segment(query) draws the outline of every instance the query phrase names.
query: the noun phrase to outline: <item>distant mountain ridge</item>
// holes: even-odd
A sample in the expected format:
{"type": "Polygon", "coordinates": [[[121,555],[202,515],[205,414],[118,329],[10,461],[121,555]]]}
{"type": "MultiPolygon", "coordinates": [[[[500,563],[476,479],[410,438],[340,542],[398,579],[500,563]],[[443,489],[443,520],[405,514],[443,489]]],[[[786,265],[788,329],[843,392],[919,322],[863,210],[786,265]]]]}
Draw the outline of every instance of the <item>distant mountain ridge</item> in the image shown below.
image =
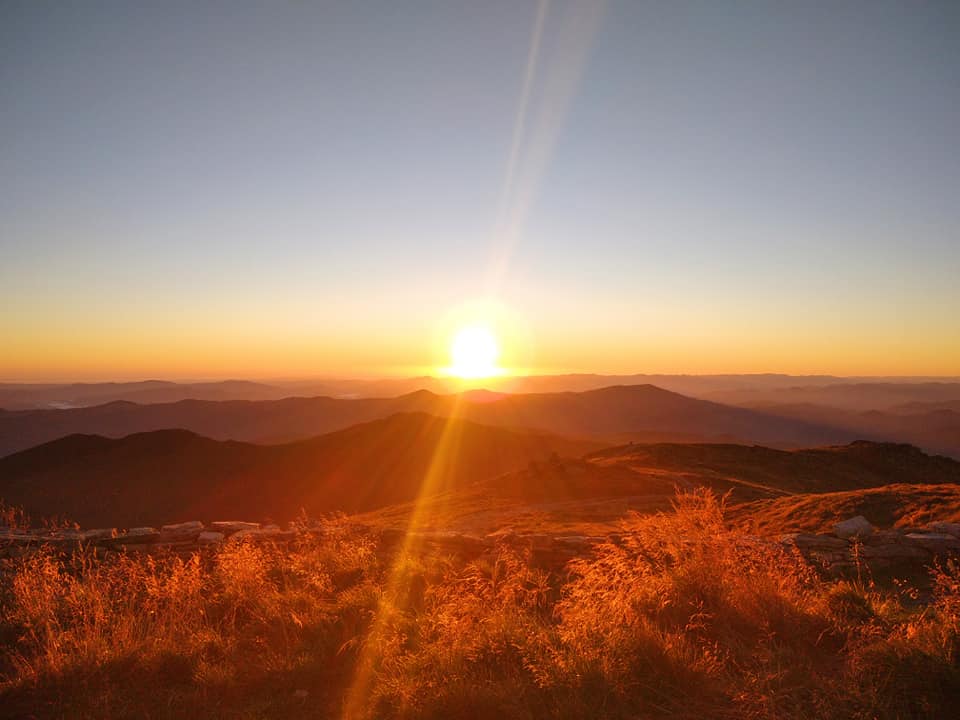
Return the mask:
{"type": "Polygon", "coordinates": [[[845,442],[860,438],[856,433],[822,424],[691,398],[650,385],[615,386],[586,392],[536,393],[509,395],[439,395],[423,390],[394,398],[343,399],[327,397],[293,398],[271,401],[186,401],[146,405],[118,402],[93,407],[61,410],[12,411],[0,414],[0,456],[74,433],[86,433],[114,437],[169,428],[182,428],[213,439],[255,442],[280,442],[310,437],[402,412],[423,412],[440,417],[456,417],[498,427],[533,429],[562,435],[606,440],[609,445],[625,433],[641,441],[647,433],[656,439],[674,433],[692,441],[729,440],[795,447],[845,442]]]}
{"type": "MultiPolygon", "coordinates": [[[[487,390],[505,393],[535,393],[580,392],[616,385],[650,384],[685,395],[732,404],[808,402],[847,407],[843,394],[859,404],[853,409],[885,409],[889,404],[885,394],[900,393],[890,402],[928,402],[960,399],[960,378],[796,376],[768,373],[762,374],[690,375],[648,374],[609,375],[589,374],[502,376],[482,381],[487,390]]],[[[405,378],[356,379],[333,378],[295,381],[266,381],[230,380],[203,382],[176,382],[160,380],[92,383],[0,383],[0,408],[11,410],[85,407],[120,400],[141,403],[164,403],[187,399],[212,400],[277,400],[290,397],[315,397],[388,398],[424,389],[442,395],[456,392],[463,387],[456,378],[421,376],[405,378]]]]}

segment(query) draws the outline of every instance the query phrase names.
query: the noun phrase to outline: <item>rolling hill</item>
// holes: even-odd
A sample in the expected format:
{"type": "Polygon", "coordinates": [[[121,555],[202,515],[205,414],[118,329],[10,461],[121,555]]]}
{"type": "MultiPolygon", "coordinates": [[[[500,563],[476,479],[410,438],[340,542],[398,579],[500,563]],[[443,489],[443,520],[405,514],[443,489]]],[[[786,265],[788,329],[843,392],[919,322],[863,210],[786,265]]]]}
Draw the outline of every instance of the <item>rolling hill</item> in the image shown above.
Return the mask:
{"type": "Polygon", "coordinates": [[[597,443],[571,440],[543,433],[510,431],[461,420],[450,421],[423,414],[400,414],[300,442],[267,446],[206,438],[184,430],[162,430],[113,439],[90,435],[72,435],[0,459],[0,498],[37,516],[63,516],[84,526],[131,526],[191,519],[293,519],[302,508],[314,515],[335,510],[358,511],[415,499],[429,470],[433,469],[431,490],[438,492],[510,471],[555,453],[578,455],[597,448],[597,443]]]}
{"type": "Polygon", "coordinates": [[[610,387],[578,393],[536,393],[516,395],[473,393],[440,396],[424,390],[393,398],[344,399],[327,397],[293,398],[271,401],[234,401],[218,402],[194,400],[146,405],[118,402],[92,407],[58,410],[11,411],[0,413],[0,456],[71,434],[82,433],[114,437],[169,428],[182,428],[213,439],[255,442],[282,442],[310,437],[403,412],[423,412],[442,417],[456,417],[498,427],[534,429],[563,435],[594,438],[610,444],[626,439],[682,439],[686,441],[734,441],[793,447],[852,441],[860,437],[855,433],[821,424],[691,398],[648,385],[610,387]]]}
{"type": "MultiPolygon", "coordinates": [[[[821,497],[872,492],[876,489],[937,486],[948,490],[930,498],[931,508],[939,507],[939,495],[960,498],[960,463],[948,458],[926,455],[913,446],[883,443],[857,442],[848,445],[787,451],[768,448],[725,444],[637,444],[599,450],[579,458],[534,463],[527,467],[440,495],[421,505],[418,522],[425,529],[454,529],[476,533],[500,531],[569,532],[580,534],[602,534],[616,529],[626,511],[649,512],[669,509],[677,491],[704,487],[728,496],[729,504],[777,516],[782,524],[789,525],[789,507],[821,497]]],[[[364,519],[370,523],[398,527],[410,521],[412,506],[402,505],[366,513],[364,519]]],[[[918,499],[907,512],[915,513],[924,506],[918,499]]],[[[745,521],[750,512],[736,512],[745,521]]],[[[764,527],[777,531],[771,522],[764,527]]]]}

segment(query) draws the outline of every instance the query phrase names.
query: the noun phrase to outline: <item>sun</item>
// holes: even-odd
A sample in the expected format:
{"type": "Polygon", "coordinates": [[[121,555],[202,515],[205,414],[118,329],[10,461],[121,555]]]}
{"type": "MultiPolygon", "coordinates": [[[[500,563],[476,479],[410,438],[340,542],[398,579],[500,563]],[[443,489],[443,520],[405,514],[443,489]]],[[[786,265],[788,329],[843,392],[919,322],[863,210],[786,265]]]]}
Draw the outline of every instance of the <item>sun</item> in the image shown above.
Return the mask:
{"type": "Polygon", "coordinates": [[[453,336],[450,347],[451,366],[448,370],[451,375],[465,379],[485,378],[500,375],[503,371],[498,365],[500,350],[497,338],[491,330],[484,326],[475,325],[461,328],[453,336]]]}

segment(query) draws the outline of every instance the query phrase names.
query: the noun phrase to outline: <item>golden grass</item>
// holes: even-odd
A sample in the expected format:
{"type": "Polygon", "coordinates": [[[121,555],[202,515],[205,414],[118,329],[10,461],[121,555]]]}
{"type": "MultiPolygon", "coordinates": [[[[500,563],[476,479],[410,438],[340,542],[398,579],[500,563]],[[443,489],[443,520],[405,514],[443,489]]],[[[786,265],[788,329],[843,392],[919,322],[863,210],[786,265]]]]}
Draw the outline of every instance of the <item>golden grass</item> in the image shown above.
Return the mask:
{"type": "Polygon", "coordinates": [[[235,718],[344,717],[344,700],[362,658],[372,679],[361,707],[351,707],[351,717],[390,718],[849,718],[948,718],[960,699],[960,569],[952,564],[934,571],[932,596],[919,604],[904,592],[882,591],[868,583],[824,582],[798,555],[744,538],[727,528],[722,502],[705,493],[678,497],[675,512],[627,518],[619,541],[605,543],[558,574],[539,567],[527,554],[510,546],[472,563],[449,557],[379,555],[370,538],[337,519],[327,521],[324,536],[306,536],[291,549],[232,542],[215,552],[186,558],[126,556],[98,559],[86,552],[67,558],[44,554],[12,562],[3,577],[1,715],[60,718],[235,718]],[[383,592],[387,577],[394,579],[392,593],[383,592]]]}

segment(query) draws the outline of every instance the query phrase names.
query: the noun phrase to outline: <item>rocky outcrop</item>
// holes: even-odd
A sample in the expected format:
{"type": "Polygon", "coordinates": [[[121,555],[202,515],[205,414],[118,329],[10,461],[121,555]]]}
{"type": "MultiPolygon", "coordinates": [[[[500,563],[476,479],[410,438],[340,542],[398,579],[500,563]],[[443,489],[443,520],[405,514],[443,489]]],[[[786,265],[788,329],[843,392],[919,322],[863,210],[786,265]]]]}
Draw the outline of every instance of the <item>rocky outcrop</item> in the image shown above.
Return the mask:
{"type": "Polygon", "coordinates": [[[221,532],[226,534],[230,534],[242,531],[260,529],[260,523],[231,520],[233,521],[217,521],[210,523],[209,527],[211,531],[221,532]]]}
{"type": "Polygon", "coordinates": [[[860,515],[837,523],[834,527],[834,534],[839,538],[847,539],[866,536],[874,533],[874,527],[864,516],[860,515]]]}
{"type": "Polygon", "coordinates": [[[264,540],[289,540],[296,536],[296,532],[289,530],[285,531],[276,526],[261,527],[259,523],[235,521],[218,521],[206,525],[199,520],[165,525],[158,529],[150,527],[138,527],[120,530],[110,528],[85,530],[59,529],[38,529],[24,530],[0,528],[0,557],[16,557],[43,547],[61,551],[67,551],[81,547],[93,547],[103,551],[126,552],[159,552],[163,551],[190,552],[219,545],[232,537],[240,538],[247,537],[253,541],[264,540]]]}
{"type": "Polygon", "coordinates": [[[926,567],[941,558],[960,557],[960,523],[932,523],[925,528],[877,530],[862,515],[835,524],[833,534],[813,534],[797,533],[781,536],[780,542],[797,550],[829,574],[843,576],[866,569],[872,572],[926,567]],[[956,530],[959,534],[952,534],[946,530],[956,530]]]}
{"type": "MultiPolygon", "coordinates": [[[[960,557],[960,523],[934,522],[923,528],[877,530],[864,518],[859,516],[836,524],[832,533],[789,533],[775,539],[746,535],[738,536],[738,543],[745,545],[778,543],[798,552],[829,575],[846,576],[864,571],[919,570],[943,558],[960,557]]],[[[285,529],[278,526],[232,520],[208,523],[193,521],[164,525],[158,530],[151,527],[123,529],[108,528],[87,530],[13,529],[0,527],[0,557],[19,557],[45,547],[60,551],[92,546],[99,552],[164,552],[189,553],[206,551],[227,542],[266,542],[286,544],[303,534],[324,533],[323,525],[291,524],[285,529]]],[[[390,552],[400,546],[430,548],[461,556],[476,557],[491,552],[498,546],[507,545],[529,551],[535,562],[548,567],[560,567],[572,558],[589,554],[594,546],[605,541],[619,543],[623,540],[616,532],[607,536],[555,535],[501,531],[482,536],[450,531],[407,532],[397,529],[374,530],[368,527],[356,526],[357,531],[376,536],[383,552],[390,552]]]]}
{"type": "Polygon", "coordinates": [[[164,543],[170,543],[191,542],[197,540],[200,534],[204,531],[205,527],[201,521],[191,521],[175,524],[161,526],[159,542],[164,543]]]}

